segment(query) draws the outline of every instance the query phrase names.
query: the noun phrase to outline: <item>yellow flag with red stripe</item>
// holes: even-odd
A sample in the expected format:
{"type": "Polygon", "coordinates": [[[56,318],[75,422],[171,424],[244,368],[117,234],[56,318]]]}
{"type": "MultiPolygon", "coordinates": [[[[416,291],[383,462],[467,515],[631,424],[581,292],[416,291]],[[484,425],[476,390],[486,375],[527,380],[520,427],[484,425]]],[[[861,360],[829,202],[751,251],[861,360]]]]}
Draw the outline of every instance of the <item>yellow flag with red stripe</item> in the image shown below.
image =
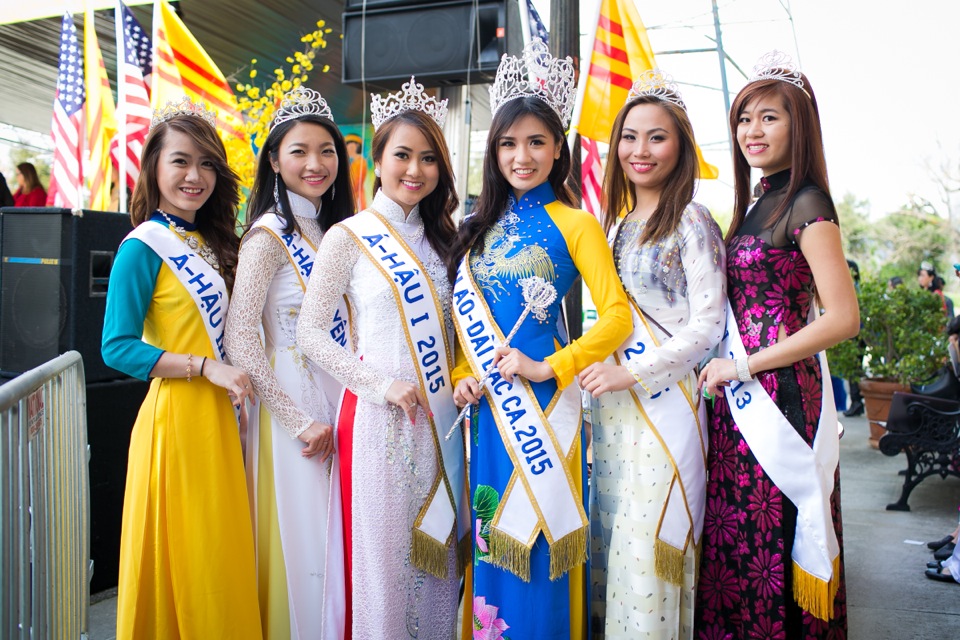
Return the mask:
{"type": "Polygon", "coordinates": [[[90,167],[90,194],[88,207],[95,210],[108,210],[111,201],[112,163],[109,152],[110,143],[117,130],[114,101],[95,30],[94,13],[90,8],[85,11],[84,28],[84,71],[86,94],[86,130],[90,167]]]}
{"type": "MultiPolygon", "coordinates": [[[[645,27],[632,0],[602,0],[594,44],[590,54],[588,75],[584,80],[583,100],[577,129],[582,136],[599,141],[609,141],[617,113],[625,102],[633,81],[645,71],[657,67],[645,27]]],[[[698,146],[697,150],[701,178],[714,179],[719,175],[718,169],[705,161],[698,146]]]]}
{"type": "Polygon", "coordinates": [[[185,95],[196,101],[202,101],[217,114],[217,125],[222,138],[234,137],[244,139],[242,120],[233,91],[220,70],[166,0],[157,0],[154,5],[153,37],[154,51],[154,71],[152,75],[151,102],[154,109],[161,108],[169,101],[178,101],[185,95]]]}

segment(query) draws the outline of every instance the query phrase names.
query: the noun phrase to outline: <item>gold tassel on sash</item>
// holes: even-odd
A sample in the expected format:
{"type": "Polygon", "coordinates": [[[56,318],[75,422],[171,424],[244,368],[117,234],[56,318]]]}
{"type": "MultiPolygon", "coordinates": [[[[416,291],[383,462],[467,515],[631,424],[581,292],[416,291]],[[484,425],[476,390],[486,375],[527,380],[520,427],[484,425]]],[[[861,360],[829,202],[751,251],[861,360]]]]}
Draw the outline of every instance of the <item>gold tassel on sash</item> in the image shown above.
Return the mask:
{"type": "Polygon", "coordinates": [[[828,621],[834,618],[834,601],[839,585],[840,559],[839,554],[833,561],[833,570],[831,579],[828,583],[805,571],[794,562],[793,567],[793,589],[794,599],[801,608],[821,620],[828,621]]]}
{"type": "Polygon", "coordinates": [[[573,531],[550,545],[550,580],[558,580],[571,569],[585,563],[587,559],[587,548],[589,540],[589,525],[580,529],[573,531]]]}
{"type": "Polygon", "coordinates": [[[446,579],[448,574],[449,542],[443,544],[415,527],[412,532],[413,536],[412,543],[411,560],[414,566],[440,579],[446,579]]]}
{"type": "Polygon", "coordinates": [[[509,535],[491,526],[489,536],[489,546],[490,550],[489,561],[495,566],[507,570],[526,582],[530,582],[530,559],[531,549],[521,542],[509,535]]]}
{"type": "Polygon", "coordinates": [[[655,570],[657,577],[670,583],[679,586],[683,586],[684,566],[684,552],[668,544],[657,538],[654,544],[655,570]]]}

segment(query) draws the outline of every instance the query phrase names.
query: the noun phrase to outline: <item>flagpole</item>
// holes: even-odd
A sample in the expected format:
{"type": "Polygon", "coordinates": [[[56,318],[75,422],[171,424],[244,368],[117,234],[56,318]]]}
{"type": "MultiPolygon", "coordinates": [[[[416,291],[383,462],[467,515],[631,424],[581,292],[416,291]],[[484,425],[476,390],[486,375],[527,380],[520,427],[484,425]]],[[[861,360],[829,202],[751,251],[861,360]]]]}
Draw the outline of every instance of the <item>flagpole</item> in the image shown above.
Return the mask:
{"type": "Polygon", "coordinates": [[[521,31],[523,46],[525,47],[531,40],[529,24],[529,10],[527,4],[528,0],[519,0],[518,3],[519,15],[520,13],[521,31]]]}
{"type": "Polygon", "coordinates": [[[119,130],[118,159],[119,163],[118,180],[119,212],[127,212],[127,125],[128,127],[126,96],[126,84],[123,80],[126,61],[126,42],[123,32],[123,25],[121,1],[118,0],[115,9],[115,25],[117,48],[116,63],[117,61],[118,109],[120,117],[118,118],[119,130]]]}
{"type": "MultiPolygon", "coordinates": [[[[582,58],[579,33],[579,14],[580,0],[551,0],[551,34],[552,50],[557,57],[573,56],[578,67],[582,58]]],[[[565,295],[564,306],[568,338],[571,342],[582,337],[583,331],[582,280],[578,277],[565,295]]],[[[571,181],[578,201],[582,196],[582,185],[580,147],[574,135],[574,142],[570,148],[571,162],[571,181]]]]}
{"type": "Polygon", "coordinates": [[[591,23],[588,41],[591,48],[586,56],[580,55],[580,74],[573,114],[571,121],[571,126],[568,135],[568,147],[573,151],[579,128],[579,124],[585,97],[587,79],[589,75],[595,43],[599,20],[601,12],[602,0],[594,0],[596,7],[595,15],[591,23]]]}

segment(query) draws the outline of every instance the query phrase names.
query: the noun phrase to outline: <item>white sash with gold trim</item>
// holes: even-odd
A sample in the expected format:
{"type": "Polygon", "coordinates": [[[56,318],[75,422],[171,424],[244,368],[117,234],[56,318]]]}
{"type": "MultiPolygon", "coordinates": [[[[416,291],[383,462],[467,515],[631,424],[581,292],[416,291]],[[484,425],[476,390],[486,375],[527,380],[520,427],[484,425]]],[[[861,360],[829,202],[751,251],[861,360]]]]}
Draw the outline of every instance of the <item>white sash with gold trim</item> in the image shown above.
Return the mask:
{"type": "Polygon", "coordinates": [[[453,361],[453,352],[447,335],[441,304],[423,265],[390,224],[373,210],[369,209],[341,223],[353,234],[355,242],[393,286],[399,314],[404,327],[410,353],[416,367],[419,385],[429,405],[424,408],[441,465],[429,496],[414,524],[412,560],[416,566],[441,578],[447,578],[448,549],[452,541],[457,546],[458,568],[463,566],[465,544],[469,543],[469,516],[464,495],[465,462],[462,438],[446,439],[441,429],[453,423],[459,413],[453,400],[450,371],[453,361]]]}
{"type": "Polygon", "coordinates": [[[225,283],[220,273],[198,255],[190,249],[183,239],[165,224],[148,221],[136,227],[124,240],[137,239],[143,242],[157,254],[181,282],[192,298],[203,320],[203,324],[212,345],[215,358],[219,361],[224,361],[226,357],[224,346],[224,327],[229,298],[225,283]]]}
{"type": "MultiPolygon", "coordinates": [[[[316,259],[317,249],[308,239],[295,229],[288,233],[283,232],[287,222],[280,216],[272,212],[268,212],[260,217],[254,224],[252,228],[261,228],[275,237],[286,251],[287,257],[296,274],[304,293],[316,259]]],[[[345,296],[342,296],[335,310],[333,324],[330,331],[331,337],[344,348],[352,352],[352,346],[349,339],[349,310],[345,296]]]]}
{"type": "MultiPolygon", "coordinates": [[[[692,369],[685,377],[651,397],[640,397],[633,388],[628,390],[638,409],[666,451],[673,469],[668,498],[662,510],[655,543],[655,565],[658,576],[675,584],[683,584],[684,556],[689,544],[698,545],[702,531],[705,509],[706,487],[706,455],[708,445],[706,427],[706,411],[697,391],[697,374],[692,369]]],[[[659,347],[660,343],[634,299],[630,298],[634,329],[632,334],[614,353],[615,362],[621,366],[641,355],[649,348],[659,347]]]]}
{"type": "MultiPolygon", "coordinates": [[[[812,447],[808,445],[786,418],[756,378],[747,382],[731,381],[730,387],[723,388],[733,418],[755,457],[776,486],[798,509],[797,525],[792,555],[794,565],[793,589],[794,597],[800,606],[822,620],[830,620],[834,614],[833,602],[839,583],[839,544],[833,524],[830,500],[833,491],[839,459],[839,442],[836,413],[826,354],[821,352],[818,356],[822,377],[822,405],[817,432],[812,447]]],[[[732,309],[728,302],[724,338],[721,344],[721,356],[734,359],[747,357],[732,309]]]]}
{"type": "MultiPolygon", "coordinates": [[[[508,570],[526,581],[530,581],[530,551],[541,530],[550,545],[550,577],[554,580],[585,561],[589,523],[567,461],[581,431],[581,411],[579,390],[576,385],[569,385],[545,411],[541,409],[529,382],[517,376],[511,385],[495,371],[487,380],[482,390],[488,402],[504,445],[514,465],[514,470],[490,527],[490,561],[495,565],[508,570]]],[[[454,289],[454,316],[460,340],[475,376],[479,379],[492,362],[495,347],[503,344],[504,336],[476,285],[465,258],[459,266],[454,289]]]]}

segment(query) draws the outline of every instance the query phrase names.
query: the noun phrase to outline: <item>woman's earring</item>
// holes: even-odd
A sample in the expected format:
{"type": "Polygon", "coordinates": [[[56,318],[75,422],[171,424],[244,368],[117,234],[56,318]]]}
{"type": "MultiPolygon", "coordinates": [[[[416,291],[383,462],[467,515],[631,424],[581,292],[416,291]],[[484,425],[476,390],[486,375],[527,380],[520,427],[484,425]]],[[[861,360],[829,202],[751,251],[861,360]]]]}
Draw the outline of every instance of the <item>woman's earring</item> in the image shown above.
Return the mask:
{"type": "Polygon", "coordinates": [[[279,173],[275,173],[275,179],[273,187],[273,196],[275,203],[277,212],[280,213],[280,205],[278,185],[279,181],[279,173]]]}
{"type": "Polygon", "coordinates": [[[334,184],[331,189],[331,202],[334,198],[335,200],[336,189],[335,184],[334,184]]]}
{"type": "Polygon", "coordinates": [[[381,171],[379,167],[376,167],[374,172],[376,177],[379,178],[381,177],[381,171]]]}

